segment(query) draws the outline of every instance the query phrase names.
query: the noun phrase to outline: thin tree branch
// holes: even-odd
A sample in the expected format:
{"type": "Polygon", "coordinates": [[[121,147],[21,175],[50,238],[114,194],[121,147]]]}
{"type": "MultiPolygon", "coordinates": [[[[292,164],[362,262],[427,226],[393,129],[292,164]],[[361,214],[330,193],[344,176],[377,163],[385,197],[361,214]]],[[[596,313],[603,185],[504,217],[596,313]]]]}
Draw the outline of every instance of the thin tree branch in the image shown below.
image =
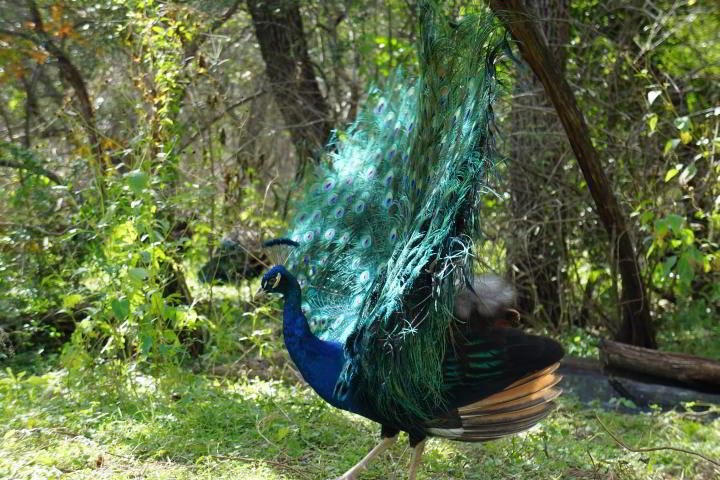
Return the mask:
{"type": "Polygon", "coordinates": [[[711,458],[701,453],[686,449],[670,446],[651,447],[639,448],[630,447],[611,431],[606,426],[600,419],[598,415],[595,413],[596,419],[602,428],[618,445],[627,450],[635,453],[650,452],[666,450],[676,451],[682,453],[699,457],[715,466],[716,468],[720,468],[720,461],[711,458]]]}
{"type": "Polygon", "coordinates": [[[24,229],[31,230],[45,236],[58,236],[65,235],[72,226],[67,226],[64,230],[60,231],[50,231],[43,227],[37,225],[21,224],[16,223],[12,222],[0,222],[0,229],[7,228],[19,229],[24,229]]]}
{"type": "Polygon", "coordinates": [[[227,114],[243,105],[264,95],[269,92],[261,90],[257,92],[241,99],[229,106],[222,112],[216,115],[200,128],[187,140],[181,145],[178,151],[182,152],[190,145],[195,142],[202,132],[203,132],[218,121],[222,119],[227,114]]]}
{"type": "Polygon", "coordinates": [[[232,18],[239,8],[241,0],[236,0],[221,17],[217,18],[210,26],[206,34],[198,35],[193,42],[189,44],[185,51],[185,57],[186,61],[191,58],[195,57],[199,49],[206,40],[208,36],[220,28],[232,18]]]}
{"type": "Polygon", "coordinates": [[[27,164],[6,159],[0,159],[0,167],[12,168],[14,169],[31,171],[33,173],[42,175],[59,185],[66,185],[66,182],[57,174],[38,165],[27,164]]]}

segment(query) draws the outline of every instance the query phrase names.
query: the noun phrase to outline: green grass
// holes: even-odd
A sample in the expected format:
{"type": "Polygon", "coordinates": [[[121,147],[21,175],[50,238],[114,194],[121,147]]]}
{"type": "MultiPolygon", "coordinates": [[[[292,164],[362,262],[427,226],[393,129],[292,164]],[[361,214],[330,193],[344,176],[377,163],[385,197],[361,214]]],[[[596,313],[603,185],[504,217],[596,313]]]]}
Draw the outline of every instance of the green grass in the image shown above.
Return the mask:
{"type": "MultiPolygon", "coordinates": [[[[9,369],[0,375],[0,478],[134,479],[138,478],[177,479],[333,479],[364,455],[377,439],[378,428],[370,422],[331,408],[298,381],[251,380],[210,377],[177,370],[152,376],[122,368],[103,367],[81,377],[55,368],[38,375],[22,375],[9,369]]],[[[675,452],[631,453],[617,446],[598,424],[595,415],[632,446],[670,445],[695,450],[715,458],[720,458],[720,420],[674,412],[632,416],[581,408],[570,398],[563,399],[556,413],[529,433],[489,444],[471,445],[438,440],[430,441],[420,479],[619,479],[672,478],[701,479],[720,478],[720,474],[702,460],[675,452]]],[[[372,466],[362,479],[405,479],[410,452],[404,438],[383,459],[372,466]]]]}

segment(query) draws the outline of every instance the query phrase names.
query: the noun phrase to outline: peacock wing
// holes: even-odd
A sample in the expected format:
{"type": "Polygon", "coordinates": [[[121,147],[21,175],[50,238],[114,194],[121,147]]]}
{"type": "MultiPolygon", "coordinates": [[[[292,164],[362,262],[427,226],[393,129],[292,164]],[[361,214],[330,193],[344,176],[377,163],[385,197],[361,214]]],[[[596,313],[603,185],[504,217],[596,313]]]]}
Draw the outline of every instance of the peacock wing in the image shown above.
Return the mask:
{"type": "Polygon", "coordinates": [[[466,339],[463,333],[458,333],[459,338],[447,353],[443,363],[445,411],[423,424],[430,434],[468,441],[483,441],[495,439],[527,429],[546,416],[553,408],[552,402],[561,392],[556,386],[561,378],[556,372],[563,354],[562,346],[549,338],[530,335],[511,328],[490,328],[481,333],[471,331],[466,339]]]}

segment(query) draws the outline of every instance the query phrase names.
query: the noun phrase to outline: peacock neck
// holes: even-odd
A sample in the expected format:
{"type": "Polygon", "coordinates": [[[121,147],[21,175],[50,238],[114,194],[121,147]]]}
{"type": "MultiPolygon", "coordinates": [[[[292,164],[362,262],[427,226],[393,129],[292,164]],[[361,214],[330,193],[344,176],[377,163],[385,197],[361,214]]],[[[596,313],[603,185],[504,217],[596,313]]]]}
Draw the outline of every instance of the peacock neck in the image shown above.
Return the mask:
{"type": "Polygon", "coordinates": [[[308,337],[316,338],[312,333],[306,318],[303,313],[301,307],[301,293],[299,285],[291,285],[290,289],[285,295],[285,301],[283,313],[283,333],[285,338],[286,346],[289,340],[294,343],[295,340],[309,339],[308,337]]]}
{"type": "Polygon", "coordinates": [[[341,408],[348,408],[333,397],[333,390],[345,362],[345,355],[342,347],[339,343],[320,340],[313,334],[301,309],[301,293],[300,288],[294,278],[290,278],[291,282],[290,288],[285,293],[285,301],[283,315],[283,331],[285,344],[291,358],[308,384],[326,401],[341,408]]]}

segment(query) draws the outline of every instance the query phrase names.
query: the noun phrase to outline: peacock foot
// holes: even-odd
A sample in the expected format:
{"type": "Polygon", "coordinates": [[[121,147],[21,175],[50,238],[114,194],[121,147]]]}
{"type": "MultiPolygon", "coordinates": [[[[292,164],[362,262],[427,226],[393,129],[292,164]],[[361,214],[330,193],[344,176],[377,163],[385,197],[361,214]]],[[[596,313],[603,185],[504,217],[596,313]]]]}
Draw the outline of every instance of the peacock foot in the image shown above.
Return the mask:
{"type": "Polygon", "coordinates": [[[352,468],[336,480],[358,480],[361,472],[366,469],[371,460],[389,448],[397,439],[397,434],[393,435],[395,436],[383,438],[380,443],[373,448],[363,459],[352,468]]]}

